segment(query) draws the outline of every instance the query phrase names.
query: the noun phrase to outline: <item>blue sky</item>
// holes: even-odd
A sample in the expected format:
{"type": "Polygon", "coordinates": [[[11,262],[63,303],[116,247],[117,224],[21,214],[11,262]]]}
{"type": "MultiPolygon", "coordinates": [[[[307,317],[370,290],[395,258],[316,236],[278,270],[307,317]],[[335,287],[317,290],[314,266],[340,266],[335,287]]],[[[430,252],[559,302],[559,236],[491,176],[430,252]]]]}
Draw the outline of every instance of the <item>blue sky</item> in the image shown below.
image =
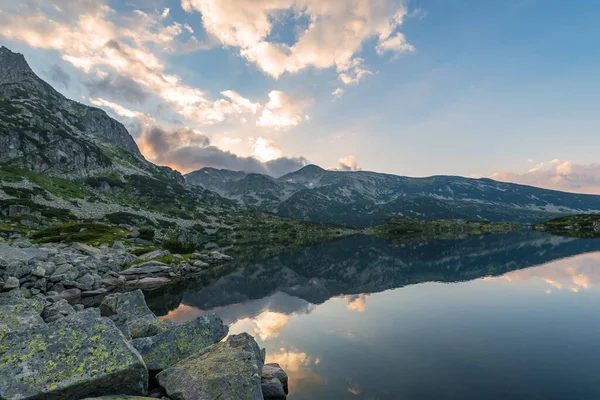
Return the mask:
{"type": "Polygon", "coordinates": [[[361,169],[415,176],[442,174],[484,176],[567,190],[594,192],[600,190],[600,167],[596,165],[600,139],[600,89],[600,46],[600,2],[515,0],[492,1],[308,0],[208,0],[108,2],[65,1],[16,3],[0,0],[0,43],[25,54],[34,70],[67,96],[102,107],[129,127],[147,158],[186,172],[206,165],[278,174],[311,161],[326,168],[361,169]],[[137,56],[135,64],[120,58],[137,56]]]}

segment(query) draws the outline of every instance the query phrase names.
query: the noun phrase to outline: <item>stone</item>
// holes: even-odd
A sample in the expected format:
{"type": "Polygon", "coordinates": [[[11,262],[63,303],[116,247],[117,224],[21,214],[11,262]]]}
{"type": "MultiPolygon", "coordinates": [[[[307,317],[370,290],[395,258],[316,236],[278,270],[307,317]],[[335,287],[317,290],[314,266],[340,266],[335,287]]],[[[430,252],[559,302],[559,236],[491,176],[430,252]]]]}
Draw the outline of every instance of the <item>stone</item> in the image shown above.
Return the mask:
{"type": "Polygon", "coordinates": [[[2,336],[10,332],[16,332],[27,329],[31,327],[44,324],[44,322],[40,315],[43,309],[43,302],[36,299],[26,299],[23,295],[21,291],[16,290],[8,293],[4,293],[0,294],[0,343],[2,340],[2,336]]]}
{"type": "Polygon", "coordinates": [[[0,342],[0,399],[19,399],[32,398],[48,400],[75,400],[91,396],[120,394],[141,395],[147,392],[148,374],[143,361],[139,355],[109,319],[101,317],[92,309],[70,315],[52,324],[36,326],[20,332],[10,332],[0,342]]]}
{"type": "Polygon", "coordinates": [[[198,253],[196,252],[191,255],[192,260],[193,259],[200,260],[208,260],[209,258],[210,257],[206,254],[198,253]]]}
{"type": "Polygon", "coordinates": [[[45,277],[46,273],[46,270],[41,266],[36,266],[31,272],[32,275],[38,277],[45,277]]]}
{"type": "Polygon", "coordinates": [[[180,400],[215,399],[234,399],[263,400],[261,384],[261,375],[264,362],[263,354],[252,336],[242,332],[242,334],[230,336],[227,340],[209,347],[203,351],[185,359],[158,374],[157,380],[170,397],[180,400]]]}
{"type": "Polygon", "coordinates": [[[86,291],[82,291],[81,296],[83,297],[87,297],[100,296],[105,294],[108,293],[108,290],[104,288],[99,288],[101,289],[86,291]]]}
{"type": "Polygon", "coordinates": [[[19,288],[20,283],[18,278],[14,277],[11,276],[6,279],[3,286],[2,291],[6,292],[16,288],[19,288]]]}
{"type": "Polygon", "coordinates": [[[135,280],[126,281],[128,286],[139,287],[143,287],[145,288],[161,286],[170,283],[171,279],[164,277],[145,277],[141,279],[135,280]]]}
{"type": "Polygon", "coordinates": [[[221,253],[216,251],[214,251],[210,253],[210,259],[213,260],[221,262],[229,261],[232,260],[232,257],[221,253]]]}
{"type": "Polygon", "coordinates": [[[73,300],[77,299],[82,296],[81,295],[81,290],[77,288],[71,288],[73,289],[68,289],[61,292],[60,291],[60,296],[64,299],[69,300],[73,300]]]}
{"type": "Polygon", "coordinates": [[[198,260],[193,263],[193,266],[199,268],[204,268],[209,267],[209,264],[205,262],[198,260]]]}
{"type": "Polygon", "coordinates": [[[263,396],[265,400],[285,400],[288,393],[288,377],[278,363],[270,363],[263,366],[261,381],[263,396]]]}
{"type": "Polygon", "coordinates": [[[149,370],[154,371],[158,371],[163,370],[219,341],[225,337],[228,332],[228,328],[216,314],[208,314],[182,324],[175,325],[155,336],[135,339],[131,342],[139,352],[146,363],[149,370]]]}
{"type": "Polygon", "coordinates": [[[76,312],[80,312],[84,310],[85,308],[86,307],[82,304],[75,304],[74,306],[73,304],[73,308],[76,312]]]}
{"type": "Polygon", "coordinates": [[[121,272],[122,275],[150,275],[160,273],[167,273],[172,269],[168,265],[157,261],[149,261],[134,266],[121,272]]]}
{"type": "Polygon", "coordinates": [[[63,299],[59,301],[54,303],[46,307],[45,307],[41,315],[45,322],[48,323],[56,321],[69,315],[75,313],[75,311],[71,305],[65,300],[63,299]]]}
{"type": "Polygon", "coordinates": [[[120,241],[115,241],[113,244],[112,248],[115,250],[124,250],[125,248],[124,244],[120,241]]]}
{"type": "Polygon", "coordinates": [[[84,275],[77,280],[78,286],[81,290],[85,291],[89,291],[93,290],[94,286],[94,278],[91,274],[87,273],[89,274],[84,275]]]}
{"type": "Polygon", "coordinates": [[[163,251],[161,250],[156,250],[140,255],[138,258],[142,260],[149,260],[161,257],[165,255],[163,251]]]}
{"type": "Polygon", "coordinates": [[[103,299],[100,305],[100,311],[102,316],[111,317],[117,326],[126,325],[129,329],[132,338],[141,338],[158,334],[165,325],[158,319],[147,306],[142,291],[138,290],[130,292],[112,294],[103,299]]]}
{"type": "Polygon", "coordinates": [[[93,255],[100,254],[101,251],[98,249],[88,245],[80,243],[73,243],[71,246],[72,249],[79,251],[84,254],[92,256],[93,255]]]}

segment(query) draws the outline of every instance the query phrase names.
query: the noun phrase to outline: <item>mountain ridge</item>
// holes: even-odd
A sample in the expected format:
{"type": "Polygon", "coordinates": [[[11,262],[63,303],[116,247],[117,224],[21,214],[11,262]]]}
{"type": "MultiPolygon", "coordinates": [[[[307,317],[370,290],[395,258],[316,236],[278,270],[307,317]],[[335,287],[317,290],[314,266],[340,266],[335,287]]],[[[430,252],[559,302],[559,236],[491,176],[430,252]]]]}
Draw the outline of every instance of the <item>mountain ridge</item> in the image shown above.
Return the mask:
{"type": "Polygon", "coordinates": [[[376,224],[388,218],[399,217],[426,219],[467,219],[511,222],[529,224],[561,215],[600,212],[600,196],[563,192],[524,185],[497,181],[487,178],[469,178],[457,176],[436,175],[429,177],[415,178],[368,171],[331,171],[312,164],[277,178],[267,177],[271,183],[269,189],[247,188],[244,181],[249,175],[239,171],[218,170],[221,176],[228,176],[227,180],[220,180],[215,188],[214,169],[206,168],[184,175],[187,183],[216,191],[223,196],[239,203],[266,209],[284,216],[306,220],[364,227],[376,224]]]}

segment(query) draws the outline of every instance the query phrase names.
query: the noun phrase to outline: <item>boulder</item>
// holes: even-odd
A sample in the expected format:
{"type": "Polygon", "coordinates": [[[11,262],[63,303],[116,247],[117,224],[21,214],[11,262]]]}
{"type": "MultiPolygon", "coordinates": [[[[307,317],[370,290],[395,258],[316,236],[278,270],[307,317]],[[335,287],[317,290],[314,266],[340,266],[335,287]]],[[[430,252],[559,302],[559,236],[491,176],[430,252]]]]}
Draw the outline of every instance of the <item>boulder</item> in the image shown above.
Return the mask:
{"type": "Polygon", "coordinates": [[[38,277],[45,277],[46,273],[46,271],[43,267],[38,265],[38,266],[35,267],[31,272],[32,275],[38,277]]]}
{"type": "Polygon", "coordinates": [[[8,333],[0,342],[0,397],[5,399],[30,398],[49,400],[75,400],[91,396],[127,393],[132,395],[143,394],[147,391],[148,373],[140,356],[124,338],[122,334],[109,319],[100,317],[97,310],[90,309],[73,314],[54,323],[32,327],[24,331],[8,333]]]}
{"type": "Polygon", "coordinates": [[[203,261],[199,260],[193,262],[193,266],[197,268],[204,268],[209,267],[209,264],[203,261]]]}
{"type": "Polygon", "coordinates": [[[288,376],[279,365],[275,363],[265,364],[262,371],[261,381],[263,396],[265,400],[284,400],[287,398],[288,388],[288,376]]]}
{"type": "Polygon", "coordinates": [[[157,379],[160,385],[165,388],[168,395],[177,400],[217,399],[232,399],[263,400],[261,385],[261,376],[264,360],[263,354],[254,339],[249,334],[231,335],[227,340],[209,347],[203,351],[185,359],[158,374],[157,379]]]}
{"type": "Polygon", "coordinates": [[[81,295],[81,290],[77,288],[74,288],[70,289],[64,290],[60,292],[60,296],[64,299],[69,300],[73,300],[78,299],[81,295]]]}
{"type": "Polygon", "coordinates": [[[137,349],[143,358],[149,370],[154,371],[164,370],[185,358],[203,350],[207,347],[222,340],[228,334],[228,328],[216,314],[208,314],[182,324],[178,324],[171,326],[166,330],[152,337],[139,338],[132,341],[133,346],[137,349]]]}
{"type": "Polygon", "coordinates": [[[144,260],[151,260],[157,258],[162,257],[165,255],[163,251],[164,250],[155,250],[143,254],[138,257],[139,259],[144,260]]]}
{"type": "Polygon", "coordinates": [[[164,327],[164,323],[155,316],[147,306],[142,291],[138,289],[136,291],[112,294],[105,297],[100,305],[101,315],[111,318],[117,326],[126,325],[132,338],[138,338],[157,335],[164,327]]]}
{"type": "Polygon", "coordinates": [[[164,277],[145,277],[141,279],[127,281],[127,285],[129,286],[149,288],[154,287],[162,286],[171,282],[171,279],[164,277]]]}
{"type": "Polygon", "coordinates": [[[167,274],[171,269],[168,265],[157,261],[150,261],[136,265],[121,272],[122,275],[144,275],[163,274],[167,274]]]}
{"type": "Polygon", "coordinates": [[[216,251],[214,251],[210,253],[210,260],[213,261],[220,262],[224,262],[232,260],[232,257],[221,253],[216,251]]]}
{"type": "Polygon", "coordinates": [[[26,299],[23,295],[21,291],[18,290],[7,293],[0,294],[0,343],[2,340],[2,336],[10,332],[16,332],[30,328],[34,326],[43,325],[44,322],[40,315],[43,309],[43,302],[37,298],[33,299],[26,299]]]}
{"type": "Polygon", "coordinates": [[[108,290],[104,288],[99,288],[101,289],[86,291],[84,291],[81,293],[82,297],[89,297],[100,296],[105,294],[108,293],[108,290]]]}
{"type": "Polygon", "coordinates": [[[84,275],[77,280],[78,286],[81,290],[85,291],[89,291],[93,290],[94,286],[94,277],[90,274],[89,273],[84,275]]]}
{"type": "Polygon", "coordinates": [[[79,251],[84,254],[91,256],[98,254],[101,252],[100,250],[91,246],[80,243],[73,243],[71,246],[72,249],[79,251]]]}
{"type": "Polygon", "coordinates": [[[45,307],[41,315],[43,319],[46,323],[54,322],[71,314],[75,313],[74,309],[66,300],[62,299],[45,307]]]}
{"type": "Polygon", "coordinates": [[[20,283],[18,278],[12,276],[7,278],[2,289],[2,291],[10,291],[13,289],[19,288],[20,283]]]}

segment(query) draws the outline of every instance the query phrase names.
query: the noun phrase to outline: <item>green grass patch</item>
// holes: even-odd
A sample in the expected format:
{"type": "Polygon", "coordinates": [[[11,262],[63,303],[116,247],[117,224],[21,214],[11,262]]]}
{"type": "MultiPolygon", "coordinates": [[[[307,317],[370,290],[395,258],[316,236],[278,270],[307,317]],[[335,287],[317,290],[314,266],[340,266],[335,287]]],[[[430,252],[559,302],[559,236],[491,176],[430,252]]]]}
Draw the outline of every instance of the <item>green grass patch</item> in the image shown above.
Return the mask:
{"type": "Polygon", "coordinates": [[[118,240],[122,240],[130,232],[117,226],[94,223],[74,223],[49,227],[36,231],[30,235],[31,239],[37,243],[47,243],[51,242],[66,243],[72,243],[77,242],[89,244],[100,243],[104,243],[111,244],[118,240]]]}

